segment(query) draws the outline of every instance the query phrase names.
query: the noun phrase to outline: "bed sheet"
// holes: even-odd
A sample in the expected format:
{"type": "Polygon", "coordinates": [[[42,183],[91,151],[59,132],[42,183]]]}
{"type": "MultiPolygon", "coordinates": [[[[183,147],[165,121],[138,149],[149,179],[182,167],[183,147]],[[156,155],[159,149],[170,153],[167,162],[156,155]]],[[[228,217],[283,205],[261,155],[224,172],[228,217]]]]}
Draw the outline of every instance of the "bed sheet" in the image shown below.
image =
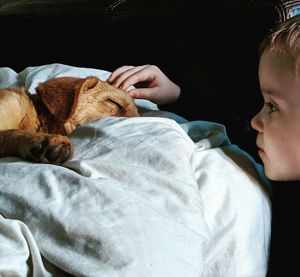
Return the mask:
{"type": "MultiPolygon", "coordinates": [[[[269,184],[263,173],[261,165],[257,163],[244,151],[229,142],[224,125],[203,121],[188,121],[178,115],[158,110],[156,105],[148,101],[142,100],[137,102],[142,117],[132,118],[107,117],[80,127],[70,135],[75,147],[74,159],[61,166],[30,163],[14,157],[0,158],[0,276],[80,276],[161,277],[204,276],[257,277],[266,275],[268,263],[271,226],[271,205],[269,195],[269,184]]],[[[0,68],[0,86],[24,85],[32,94],[37,83],[55,76],[84,76],[95,75],[105,80],[109,75],[107,71],[57,64],[27,68],[18,74],[9,68],[0,68]]]]}

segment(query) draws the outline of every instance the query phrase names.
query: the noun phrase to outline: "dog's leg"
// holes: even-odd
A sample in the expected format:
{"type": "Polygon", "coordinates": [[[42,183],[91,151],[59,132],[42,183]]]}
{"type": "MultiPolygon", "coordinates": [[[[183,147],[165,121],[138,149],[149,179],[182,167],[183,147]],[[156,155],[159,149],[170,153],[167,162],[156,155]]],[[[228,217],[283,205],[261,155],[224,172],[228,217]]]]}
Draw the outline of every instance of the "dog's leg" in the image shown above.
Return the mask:
{"type": "Polygon", "coordinates": [[[71,158],[73,154],[73,146],[71,142],[68,137],[60,135],[56,135],[40,133],[31,133],[26,131],[20,130],[5,130],[0,132],[0,157],[14,156],[29,160],[36,162],[60,164],[65,162],[71,158]]]}
{"type": "Polygon", "coordinates": [[[37,162],[48,163],[55,163],[59,164],[64,162],[71,158],[73,153],[73,146],[68,137],[60,135],[53,134],[37,133],[40,127],[40,122],[37,113],[29,95],[23,89],[17,88],[6,88],[0,90],[0,157],[15,156],[30,160],[37,162]]]}

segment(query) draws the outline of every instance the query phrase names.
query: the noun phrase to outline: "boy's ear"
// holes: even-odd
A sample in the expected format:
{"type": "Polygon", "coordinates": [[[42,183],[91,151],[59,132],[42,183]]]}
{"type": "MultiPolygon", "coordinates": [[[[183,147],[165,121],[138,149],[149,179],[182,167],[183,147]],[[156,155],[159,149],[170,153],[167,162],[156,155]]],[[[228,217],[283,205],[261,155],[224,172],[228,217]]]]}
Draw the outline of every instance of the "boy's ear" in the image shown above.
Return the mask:
{"type": "Polygon", "coordinates": [[[47,80],[46,82],[42,83],[37,86],[36,90],[42,101],[49,111],[55,118],[61,122],[68,120],[72,116],[76,109],[78,101],[79,96],[81,92],[93,88],[97,84],[99,79],[96,77],[79,78],[73,77],[60,77],[47,80]]]}

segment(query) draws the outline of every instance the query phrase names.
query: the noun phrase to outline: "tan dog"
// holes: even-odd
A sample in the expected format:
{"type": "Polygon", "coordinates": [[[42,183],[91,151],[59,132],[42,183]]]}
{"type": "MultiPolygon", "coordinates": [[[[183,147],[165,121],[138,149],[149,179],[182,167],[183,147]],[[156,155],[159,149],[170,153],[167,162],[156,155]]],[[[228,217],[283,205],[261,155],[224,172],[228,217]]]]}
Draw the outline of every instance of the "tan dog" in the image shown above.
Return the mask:
{"type": "Polygon", "coordinates": [[[108,116],[118,116],[127,117],[138,116],[138,112],[133,100],[130,95],[93,76],[85,78],[65,77],[51,79],[38,85],[36,89],[37,94],[33,95],[29,94],[22,88],[8,88],[0,89],[0,157],[15,156],[36,162],[60,164],[72,158],[73,152],[73,146],[68,136],[75,128],[90,121],[96,120],[108,116]]]}

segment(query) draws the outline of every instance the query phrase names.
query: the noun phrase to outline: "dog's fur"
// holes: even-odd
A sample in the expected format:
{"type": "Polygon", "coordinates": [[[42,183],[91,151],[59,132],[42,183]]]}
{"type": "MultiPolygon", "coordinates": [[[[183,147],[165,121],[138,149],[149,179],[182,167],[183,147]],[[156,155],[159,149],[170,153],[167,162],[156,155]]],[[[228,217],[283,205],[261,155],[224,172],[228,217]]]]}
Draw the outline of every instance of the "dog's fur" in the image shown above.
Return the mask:
{"type": "Polygon", "coordinates": [[[36,89],[37,94],[30,94],[22,88],[6,88],[0,89],[0,157],[15,156],[36,162],[47,163],[61,164],[72,158],[73,154],[73,146],[68,136],[75,128],[90,121],[96,120],[108,116],[118,116],[127,117],[138,116],[138,112],[133,100],[129,94],[116,88],[104,81],[96,77],[92,76],[86,78],[66,77],[54,78],[38,85],[36,89]]]}

